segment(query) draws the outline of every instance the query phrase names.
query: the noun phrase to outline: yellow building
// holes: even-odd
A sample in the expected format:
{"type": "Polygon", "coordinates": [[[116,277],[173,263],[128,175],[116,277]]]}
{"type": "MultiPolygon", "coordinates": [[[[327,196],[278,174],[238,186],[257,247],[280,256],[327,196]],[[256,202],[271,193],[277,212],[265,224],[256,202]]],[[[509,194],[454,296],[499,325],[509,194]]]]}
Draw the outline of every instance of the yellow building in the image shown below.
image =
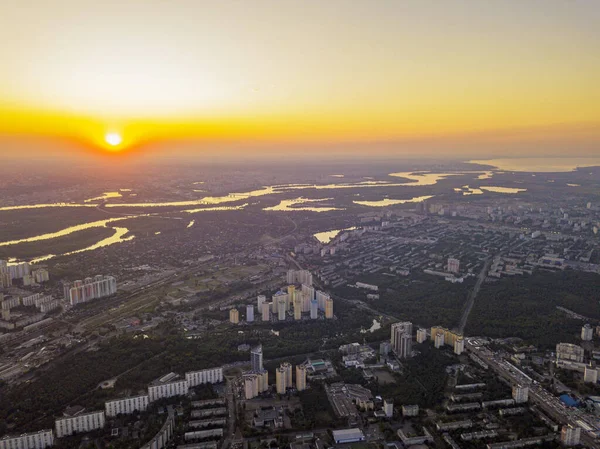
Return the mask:
{"type": "Polygon", "coordinates": [[[297,365],[296,368],[296,388],[298,391],[302,391],[306,389],[306,366],[304,365],[297,365]]]}
{"type": "Polygon", "coordinates": [[[331,319],[334,317],[333,310],[333,299],[329,298],[328,297],[325,301],[325,318],[327,319],[331,319]]]}
{"type": "Polygon", "coordinates": [[[279,394],[285,394],[287,386],[286,383],[286,373],[284,369],[285,368],[280,367],[276,369],[276,392],[279,394]]]}
{"type": "Polygon", "coordinates": [[[239,322],[239,312],[237,309],[233,308],[234,309],[230,309],[229,316],[230,322],[233,324],[238,324],[239,322]]]}
{"type": "Polygon", "coordinates": [[[296,294],[294,285],[289,285],[287,289],[287,306],[286,310],[291,310],[295,302],[295,298],[296,294]]]}
{"type": "Polygon", "coordinates": [[[297,320],[301,320],[302,314],[303,305],[302,304],[302,297],[301,295],[297,295],[295,296],[293,306],[294,304],[294,319],[297,320]]]}
{"type": "Polygon", "coordinates": [[[434,340],[439,331],[444,334],[444,344],[449,345],[453,347],[457,339],[463,338],[462,334],[455,332],[443,327],[439,326],[433,326],[431,329],[431,339],[434,340]]]}

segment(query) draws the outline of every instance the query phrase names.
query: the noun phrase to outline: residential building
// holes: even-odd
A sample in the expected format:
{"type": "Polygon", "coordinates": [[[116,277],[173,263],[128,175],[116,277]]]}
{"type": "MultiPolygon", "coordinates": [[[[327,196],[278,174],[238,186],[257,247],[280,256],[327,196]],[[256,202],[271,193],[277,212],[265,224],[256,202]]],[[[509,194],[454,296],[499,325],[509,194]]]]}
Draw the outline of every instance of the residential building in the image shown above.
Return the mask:
{"type": "Polygon", "coordinates": [[[187,372],[185,375],[186,380],[189,388],[202,384],[214,384],[223,382],[223,370],[220,366],[216,368],[211,368],[197,371],[187,372]]]}
{"type": "Polygon", "coordinates": [[[334,315],[333,308],[333,299],[329,297],[325,299],[325,318],[328,319],[333,319],[334,315]]]}
{"type": "Polygon", "coordinates": [[[293,386],[292,378],[293,374],[293,368],[291,364],[287,362],[285,362],[280,365],[280,367],[284,370],[286,378],[285,380],[286,382],[286,388],[292,388],[293,386]]]}
{"type": "Polygon", "coordinates": [[[232,324],[238,324],[239,322],[239,312],[237,309],[233,308],[229,310],[229,319],[232,324]]]}
{"type": "Polygon", "coordinates": [[[419,328],[417,331],[417,338],[416,336],[417,343],[422,343],[426,341],[427,339],[427,330],[423,328],[419,328]]]}
{"type": "Polygon", "coordinates": [[[249,322],[253,322],[254,320],[254,306],[251,304],[250,304],[246,306],[246,321],[249,322]]]}
{"type": "Polygon", "coordinates": [[[412,355],[412,335],[405,333],[396,338],[396,346],[394,349],[394,351],[398,357],[402,359],[405,358],[410,358],[412,355]]]}
{"type": "Polygon", "coordinates": [[[568,425],[570,426],[563,426],[561,432],[561,441],[563,445],[568,446],[575,446],[580,444],[581,428],[568,425]]]}
{"type": "Polygon", "coordinates": [[[262,304],[261,315],[262,321],[265,322],[270,321],[270,313],[272,304],[270,303],[265,302],[262,304]]]}
{"type": "Polygon", "coordinates": [[[302,297],[300,294],[296,294],[293,301],[293,307],[294,319],[297,320],[301,320],[302,316],[302,297]]]}
{"type": "Polygon", "coordinates": [[[312,299],[310,303],[310,318],[313,319],[317,319],[318,317],[318,303],[316,299],[312,299]]]}
{"type": "Polygon", "coordinates": [[[445,335],[443,331],[439,331],[435,334],[435,338],[434,343],[435,348],[441,348],[443,345],[444,347],[445,339],[445,335]]]}
{"type": "Polygon", "coordinates": [[[528,394],[529,390],[528,387],[525,387],[520,385],[516,385],[512,387],[512,397],[517,405],[518,404],[529,402],[528,401],[528,394]]]}
{"type": "Polygon", "coordinates": [[[286,374],[285,370],[281,367],[276,368],[276,392],[279,394],[285,394],[287,386],[286,381],[286,374]]]}
{"type": "Polygon", "coordinates": [[[402,415],[406,417],[407,416],[418,416],[419,412],[419,406],[417,405],[403,405],[402,408],[402,415]]]}
{"type": "Polygon", "coordinates": [[[383,410],[387,418],[392,418],[393,416],[393,412],[394,408],[393,401],[392,399],[384,399],[383,410]]]}
{"type": "Polygon", "coordinates": [[[307,376],[306,367],[305,365],[297,365],[296,368],[296,388],[298,391],[302,391],[306,389],[306,380],[307,376]]]}
{"type": "Polygon", "coordinates": [[[464,339],[462,338],[457,338],[454,343],[454,353],[457,355],[461,355],[464,351],[464,339]]]}
{"type": "Polygon", "coordinates": [[[72,306],[95,299],[110,296],[117,292],[117,280],[112,276],[107,276],[97,275],[93,278],[89,277],[83,281],[79,280],[74,281],[73,285],[66,283],[63,284],[64,291],[69,293],[66,297],[72,306]]]}
{"type": "Polygon", "coordinates": [[[586,366],[584,369],[584,382],[596,384],[598,381],[598,372],[597,368],[590,365],[591,366],[586,366]]]}
{"type": "Polygon", "coordinates": [[[105,415],[104,411],[97,411],[93,412],[85,413],[70,417],[59,418],[55,420],[55,427],[56,437],[59,438],[77,433],[81,433],[103,428],[105,424],[105,415]]]}
{"type": "Polygon", "coordinates": [[[454,258],[448,258],[447,263],[447,271],[451,273],[458,274],[460,270],[460,262],[458,259],[454,258]]]}
{"type": "Polygon", "coordinates": [[[580,346],[568,343],[559,343],[556,347],[556,352],[557,360],[567,360],[581,363],[584,359],[584,349],[580,346]]]}
{"type": "Polygon", "coordinates": [[[318,290],[315,295],[316,295],[316,299],[318,303],[318,307],[320,311],[325,311],[325,303],[328,298],[330,298],[329,294],[326,293],[322,291],[318,290]]]}
{"type": "Polygon", "coordinates": [[[39,269],[32,272],[32,278],[33,276],[35,282],[37,283],[41,283],[49,281],[49,274],[47,270],[45,269],[39,269]]]}
{"type": "Polygon", "coordinates": [[[243,373],[244,388],[245,398],[248,400],[252,399],[258,396],[260,392],[259,391],[259,378],[258,374],[254,373],[243,373]]]}
{"type": "Polygon", "coordinates": [[[315,291],[313,287],[309,285],[305,284],[302,284],[303,313],[304,312],[309,312],[310,308],[310,305],[313,299],[315,299],[315,291]]]}
{"type": "Polygon", "coordinates": [[[259,345],[251,350],[251,370],[254,372],[258,372],[264,370],[263,363],[263,354],[262,345],[259,345]]]}
{"type": "Polygon", "coordinates": [[[43,449],[54,445],[54,434],[52,429],[35,432],[21,434],[17,436],[10,436],[8,435],[0,438],[0,449],[43,449]]]}
{"type": "Polygon", "coordinates": [[[109,417],[114,417],[120,414],[131,414],[137,411],[146,411],[149,401],[148,395],[142,395],[140,396],[134,396],[105,402],[105,415],[109,417]]]}
{"type": "Polygon", "coordinates": [[[593,337],[593,329],[590,324],[586,324],[582,327],[581,334],[581,340],[584,341],[591,341],[593,337]]]}
{"type": "Polygon", "coordinates": [[[188,385],[187,380],[171,380],[177,377],[173,372],[155,381],[149,385],[148,390],[149,402],[153,402],[161,398],[165,398],[187,394],[189,386],[188,385]]]}
{"type": "Polygon", "coordinates": [[[259,312],[263,311],[262,310],[262,305],[267,302],[266,296],[264,295],[258,295],[257,300],[257,307],[259,312]]]}
{"type": "Polygon", "coordinates": [[[412,323],[407,321],[408,322],[399,322],[391,324],[391,334],[390,341],[393,349],[396,350],[396,338],[403,334],[407,334],[412,335],[412,330],[413,328],[412,323]]]}
{"type": "Polygon", "coordinates": [[[286,299],[281,297],[278,299],[277,310],[278,320],[283,322],[286,318],[286,310],[287,308],[286,299]]]}
{"type": "Polygon", "coordinates": [[[287,275],[287,284],[305,284],[309,286],[313,286],[313,278],[311,273],[307,270],[295,270],[291,269],[293,270],[288,270],[287,275]]]}
{"type": "Polygon", "coordinates": [[[287,289],[287,293],[286,310],[292,310],[296,296],[295,287],[294,285],[289,285],[287,289]]]}

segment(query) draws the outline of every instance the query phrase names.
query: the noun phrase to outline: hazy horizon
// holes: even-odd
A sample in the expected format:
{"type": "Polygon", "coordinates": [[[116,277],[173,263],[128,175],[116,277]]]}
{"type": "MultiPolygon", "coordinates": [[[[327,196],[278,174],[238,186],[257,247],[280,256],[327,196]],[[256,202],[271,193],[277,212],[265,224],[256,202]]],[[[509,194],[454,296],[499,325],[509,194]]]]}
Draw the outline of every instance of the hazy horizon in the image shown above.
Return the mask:
{"type": "Polygon", "coordinates": [[[43,157],[82,158],[112,152],[155,158],[205,158],[218,159],[319,156],[332,153],[359,159],[364,152],[378,157],[483,158],[527,156],[597,155],[600,148],[600,30],[600,7],[597,3],[550,1],[517,2],[509,1],[476,2],[384,1],[374,3],[270,1],[242,2],[151,1],[113,2],[53,0],[29,9],[11,1],[0,4],[0,57],[5,62],[0,78],[0,152],[3,158],[43,157]]]}

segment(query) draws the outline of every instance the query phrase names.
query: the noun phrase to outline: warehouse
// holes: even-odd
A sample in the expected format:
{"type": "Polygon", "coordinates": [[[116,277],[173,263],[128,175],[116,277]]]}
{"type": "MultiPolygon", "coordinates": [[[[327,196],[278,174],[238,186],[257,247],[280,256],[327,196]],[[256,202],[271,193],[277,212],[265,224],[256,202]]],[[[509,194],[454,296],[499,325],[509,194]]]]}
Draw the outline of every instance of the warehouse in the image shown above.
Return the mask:
{"type": "Polygon", "coordinates": [[[363,433],[360,429],[356,428],[349,429],[337,430],[332,431],[333,437],[336,444],[351,443],[355,442],[364,441],[365,437],[363,433]]]}

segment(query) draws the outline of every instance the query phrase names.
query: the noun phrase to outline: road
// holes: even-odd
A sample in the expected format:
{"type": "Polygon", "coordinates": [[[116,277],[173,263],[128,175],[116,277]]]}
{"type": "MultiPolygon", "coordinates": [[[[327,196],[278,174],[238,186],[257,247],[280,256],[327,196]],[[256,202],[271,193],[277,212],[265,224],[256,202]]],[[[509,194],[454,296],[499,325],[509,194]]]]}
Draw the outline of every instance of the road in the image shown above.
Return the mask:
{"type": "MultiPolygon", "coordinates": [[[[467,351],[474,353],[488,364],[491,369],[499,376],[507,380],[512,384],[526,384],[529,388],[529,398],[530,402],[534,403],[551,418],[561,425],[572,425],[576,427],[580,427],[576,421],[583,418],[578,411],[568,408],[561,403],[559,399],[554,396],[537,383],[531,383],[530,379],[525,378],[516,371],[511,371],[510,367],[505,361],[486,349],[473,346],[467,343],[466,347],[467,351]]],[[[600,444],[586,432],[582,428],[581,439],[581,444],[591,449],[600,449],[600,444]]]]}
{"type": "Polygon", "coordinates": [[[469,315],[473,307],[475,299],[487,275],[489,269],[492,262],[493,258],[492,256],[488,256],[481,271],[480,272],[477,280],[475,285],[468,298],[463,310],[459,325],[457,330],[460,334],[464,334],[464,329],[466,325],[469,315]]]}

